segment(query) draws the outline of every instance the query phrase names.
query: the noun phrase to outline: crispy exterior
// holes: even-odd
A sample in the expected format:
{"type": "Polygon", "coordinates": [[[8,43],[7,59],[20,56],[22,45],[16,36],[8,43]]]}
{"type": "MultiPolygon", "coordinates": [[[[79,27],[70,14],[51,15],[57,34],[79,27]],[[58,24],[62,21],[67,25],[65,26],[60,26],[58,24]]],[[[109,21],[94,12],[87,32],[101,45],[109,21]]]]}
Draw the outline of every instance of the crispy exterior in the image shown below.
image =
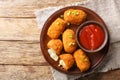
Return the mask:
{"type": "Polygon", "coordinates": [[[61,52],[63,47],[63,44],[61,40],[59,39],[53,39],[49,41],[47,45],[48,48],[51,48],[55,50],[58,56],[61,52]]]}
{"type": "Polygon", "coordinates": [[[63,31],[64,31],[66,24],[66,23],[63,19],[59,18],[57,18],[50,26],[48,30],[47,34],[50,38],[54,39],[58,38],[63,31]]]}
{"type": "Polygon", "coordinates": [[[83,10],[79,10],[75,9],[77,10],[73,9],[68,9],[68,10],[64,12],[64,17],[65,21],[72,23],[70,24],[74,24],[79,25],[80,24],[86,19],[87,15],[83,10]]]}
{"type": "Polygon", "coordinates": [[[65,30],[62,36],[63,44],[65,52],[71,53],[75,51],[77,46],[75,38],[75,34],[73,30],[69,29],[65,30]]]}
{"type": "Polygon", "coordinates": [[[60,55],[60,60],[63,60],[66,66],[64,67],[62,67],[66,70],[70,69],[74,64],[74,57],[70,54],[65,53],[65,54],[60,55]]]}
{"type": "Polygon", "coordinates": [[[80,49],[78,49],[78,50],[74,52],[74,56],[77,66],[80,70],[82,72],[87,71],[90,67],[90,63],[89,59],[84,52],[80,49]]]}

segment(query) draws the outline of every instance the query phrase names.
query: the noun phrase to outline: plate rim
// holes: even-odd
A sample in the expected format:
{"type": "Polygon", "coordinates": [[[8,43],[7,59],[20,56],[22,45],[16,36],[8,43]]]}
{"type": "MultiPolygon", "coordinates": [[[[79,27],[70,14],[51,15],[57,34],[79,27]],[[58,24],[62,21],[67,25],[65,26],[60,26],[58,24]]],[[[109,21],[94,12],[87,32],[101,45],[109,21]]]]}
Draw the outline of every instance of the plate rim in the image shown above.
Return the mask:
{"type": "Polygon", "coordinates": [[[95,71],[103,62],[108,52],[109,48],[110,41],[109,38],[110,40],[109,36],[109,32],[107,27],[103,19],[96,13],[92,10],[86,7],[80,6],[66,6],[68,7],[64,7],[62,8],[57,10],[48,17],[50,18],[47,18],[47,20],[45,22],[42,29],[41,28],[40,38],[40,45],[41,51],[44,57],[48,64],[49,62],[50,66],[51,66],[58,71],[60,71],[60,72],[72,75],[76,75],[81,74],[82,75],[86,75],[86,73],[72,73],[66,72],[59,69],[57,67],[55,68],[56,67],[51,64],[53,63],[50,63],[44,53],[43,49],[44,49],[42,44],[41,46],[42,41],[43,43],[42,35],[43,37],[43,32],[46,28],[44,26],[46,26],[46,24],[51,18],[53,16],[58,13],[62,10],[72,8],[77,8],[78,9],[79,8],[83,10],[85,9],[89,11],[90,11],[90,13],[97,16],[96,18],[99,18],[103,25],[105,25],[106,28],[108,33],[108,43],[107,44],[108,48],[107,53],[103,56],[102,57],[99,61],[98,59],[98,63],[94,69],[93,69],[89,72],[87,72],[87,74],[88,74],[95,71]]]}

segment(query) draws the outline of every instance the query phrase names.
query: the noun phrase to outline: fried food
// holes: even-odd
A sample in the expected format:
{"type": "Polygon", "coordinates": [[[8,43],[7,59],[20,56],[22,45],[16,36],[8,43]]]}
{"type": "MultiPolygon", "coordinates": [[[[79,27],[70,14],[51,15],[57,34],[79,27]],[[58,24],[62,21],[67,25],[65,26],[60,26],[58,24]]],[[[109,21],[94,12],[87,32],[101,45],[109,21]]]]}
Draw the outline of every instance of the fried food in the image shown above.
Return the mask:
{"type": "Polygon", "coordinates": [[[74,57],[70,54],[65,53],[65,54],[60,55],[60,59],[59,64],[60,65],[66,70],[70,69],[74,64],[74,57]]]}
{"type": "Polygon", "coordinates": [[[47,34],[50,38],[54,39],[58,38],[63,31],[64,31],[66,24],[66,23],[63,19],[59,18],[57,18],[50,26],[47,32],[47,34]]]}
{"type": "Polygon", "coordinates": [[[80,24],[86,19],[87,15],[83,10],[73,9],[69,9],[65,11],[64,14],[64,20],[71,23],[72,24],[80,25],[78,24],[80,24]]]}
{"type": "Polygon", "coordinates": [[[73,30],[69,29],[65,30],[62,36],[63,44],[65,52],[71,53],[75,51],[77,46],[75,38],[75,34],[73,30]]]}
{"type": "Polygon", "coordinates": [[[59,39],[53,39],[49,41],[47,45],[48,48],[51,48],[55,50],[58,56],[61,52],[63,47],[63,44],[61,40],[59,39]]]}
{"type": "Polygon", "coordinates": [[[75,54],[73,54],[78,68],[79,68],[81,72],[83,72],[87,71],[90,67],[90,63],[89,59],[84,52],[80,49],[78,49],[78,50],[73,53],[75,54]]]}
{"type": "Polygon", "coordinates": [[[51,48],[49,50],[48,48],[48,53],[50,56],[54,61],[58,61],[59,58],[58,55],[57,55],[55,50],[51,48]]]}

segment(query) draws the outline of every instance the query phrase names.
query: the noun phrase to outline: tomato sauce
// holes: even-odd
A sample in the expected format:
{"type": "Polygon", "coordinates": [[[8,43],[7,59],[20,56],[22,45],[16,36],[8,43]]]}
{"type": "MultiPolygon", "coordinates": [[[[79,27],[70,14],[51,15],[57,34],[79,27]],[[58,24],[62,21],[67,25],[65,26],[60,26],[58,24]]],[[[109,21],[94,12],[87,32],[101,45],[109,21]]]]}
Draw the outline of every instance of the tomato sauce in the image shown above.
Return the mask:
{"type": "Polygon", "coordinates": [[[94,50],[100,47],[104,41],[105,37],[105,36],[104,32],[102,28],[95,24],[91,24],[84,26],[81,30],[79,34],[79,41],[82,45],[83,47],[90,50],[94,50]]]}

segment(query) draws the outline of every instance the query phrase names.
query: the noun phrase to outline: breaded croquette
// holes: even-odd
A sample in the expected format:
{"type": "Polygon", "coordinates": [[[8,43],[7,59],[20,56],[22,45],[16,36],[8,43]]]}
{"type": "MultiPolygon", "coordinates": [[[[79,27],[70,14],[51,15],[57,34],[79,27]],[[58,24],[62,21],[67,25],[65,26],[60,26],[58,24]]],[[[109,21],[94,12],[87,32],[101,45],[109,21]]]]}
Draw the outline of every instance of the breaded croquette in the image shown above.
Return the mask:
{"type": "Polygon", "coordinates": [[[77,46],[75,38],[75,34],[73,30],[69,29],[65,30],[62,36],[63,44],[65,52],[71,53],[75,51],[77,46]]]}
{"type": "Polygon", "coordinates": [[[64,31],[66,24],[66,23],[63,19],[59,18],[57,18],[50,26],[48,30],[47,34],[50,38],[54,39],[58,38],[63,31],[64,31]]]}
{"type": "Polygon", "coordinates": [[[78,50],[73,53],[75,54],[73,54],[78,68],[79,68],[81,72],[83,72],[87,71],[90,67],[90,63],[89,59],[84,52],[80,49],[78,49],[78,50]]]}
{"type": "Polygon", "coordinates": [[[60,65],[66,70],[70,69],[74,64],[74,57],[70,54],[67,53],[60,55],[60,59],[59,64],[60,65]]]}
{"type": "Polygon", "coordinates": [[[53,39],[49,41],[47,45],[48,48],[51,48],[55,50],[58,56],[61,52],[63,47],[63,44],[61,40],[59,39],[53,39]]]}
{"type": "Polygon", "coordinates": [[[73,9],[69,9],[65,11],[64,14],[64,20],[71,23],[72,24],[80,25],[78,24],[80,24],[86,19],[87,15],[83,10],[73,9]]]}

